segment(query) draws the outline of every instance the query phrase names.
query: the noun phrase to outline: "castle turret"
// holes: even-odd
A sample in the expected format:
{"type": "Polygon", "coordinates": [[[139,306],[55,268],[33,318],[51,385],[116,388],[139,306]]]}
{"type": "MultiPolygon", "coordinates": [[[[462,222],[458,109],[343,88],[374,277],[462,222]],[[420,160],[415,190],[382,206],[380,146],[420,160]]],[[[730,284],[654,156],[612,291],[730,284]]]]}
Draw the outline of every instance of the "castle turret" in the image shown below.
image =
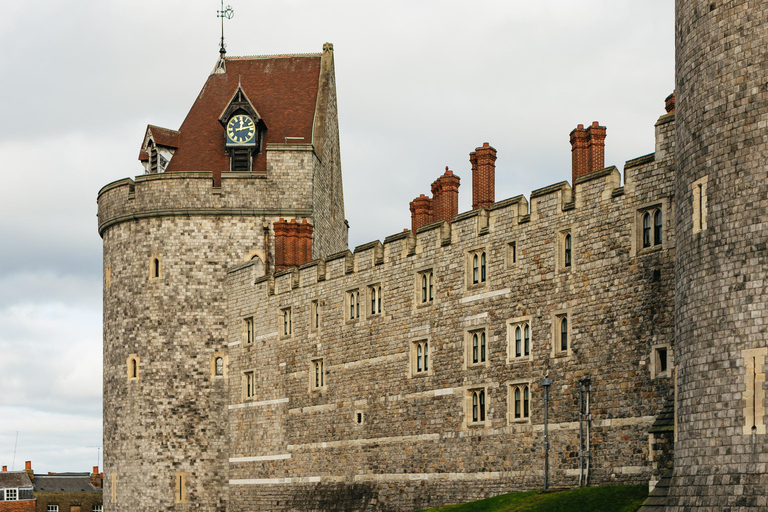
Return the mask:
{"type": "MultiPolygon", "coordinates": [[[[170,510],[177,504],[188,504],[189,510],[225,511],[228,503],[228,427],[241,428],[246,411],[229,411],[229,375],[239,390],[239,374],[227,371],[227,351],[233,340],[226,334],[227,300],[224,284],[228,269],[249,261],[255,275],[271,269],[276,256],[274,236],[286,233],[280,218],[307,219],[289,224],[292,245],[280,254],[282,265],[293,265],[347,248],[347,229],[344,217],[332,45],[326,44],[321,54],[256,57],[222,57],[178,131],[149,126],[142,144],[140,160],[145,163],[145,174],[106,185],[98,194],[99,232],[103,239],[104,289],[104,506],[109,512],[170,510]]],[[[238,310],[239,323],[250,312],[238,310]]]]}
{"type": "Polygon", "coordinates": [[[720,510],[765,511],[767,438],[765,373],[768,360],[767,306],[768,302],[768,183],[766,179],[768,100],[768,47],[764,38],[768,28],[768,6],[765,2],[682,0],[676,2],[676,95],[669,108],[676,115],[676,288],[677,436],[674,473],[667,511],[720,510]]]}

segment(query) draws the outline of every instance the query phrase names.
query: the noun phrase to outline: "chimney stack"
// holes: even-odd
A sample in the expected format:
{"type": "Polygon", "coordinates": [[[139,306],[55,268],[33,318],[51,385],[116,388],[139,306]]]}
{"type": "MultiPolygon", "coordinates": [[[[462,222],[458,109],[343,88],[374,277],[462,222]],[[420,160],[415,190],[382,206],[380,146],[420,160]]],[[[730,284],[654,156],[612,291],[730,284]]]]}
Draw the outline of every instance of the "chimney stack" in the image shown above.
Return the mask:
{"type": "Polygon", "coordinates": [[[474,152],[470,153],[470,159],[472,170],[473,209],[482,208],[487,208],[495,203],[495,172],[496,150],[486,142],[482,146],[477,148],[474,152]]]}
{"type": "Polygon", "coordinates": [[[8,466],[4,465],[2,467],[2,472],[7,472],[7,467],[8,466]]]}
{"type": "Polygon", "coordinates": [[[675,91],[673,91],[665,100],[665,109],[667,113],[671,113],[675,111],[675,91]]]}
{"type": "Polygon", "coordinates": [[[431,188],[433,196],[432,205],[432,222],[443,220],[449,224],[458,213],[458,191],[460,184],[460,178],[457,176],[446,166],[445,173],[432,183],[431,188]]]}
{"type": "Polygon", "coordinates": [[[31,461],[26,461],[25,464],[25,471],[29,477],[31,481],[34,481],[34,474],[32,468],[31,461]]]}
{"type": "Polygon", "coordinates": [[[581,123],[570,134],[570,140],[572,148],[572,186],[578,178],[591,172],[605,168],[604,159],[604,150],[606,134],[606,127],[600,125],[596,120],[586,130],[581,123]]]}
{"type": "Polygon", "coordinates": [[[92,485],[97,488],[101,488],[102,486],[102,476],[99,472],[99,470],[98,466],[93,466],[93,470],[91,476],[90,474],[90,479],[91,485],[92,485]]]}
{"type": "Polygon", "coordinates": [[[275,270],[279,271],[293,266],[297,266],[312,260],[312,247],[313,225],[307,223],[305,218],[298,224],[294,218],[289,222],[280,217],[279,221],[274,223],[273,227],[275,235],[275,270]]]}
{"type": "Polygon", "coordinates": [[[420,196],[416,198],[410,203],[411,219],[412,224],[410,229],[415,233],[418,228],[432,222],[432,204],[433,200],[422,193],[420,196]]]}

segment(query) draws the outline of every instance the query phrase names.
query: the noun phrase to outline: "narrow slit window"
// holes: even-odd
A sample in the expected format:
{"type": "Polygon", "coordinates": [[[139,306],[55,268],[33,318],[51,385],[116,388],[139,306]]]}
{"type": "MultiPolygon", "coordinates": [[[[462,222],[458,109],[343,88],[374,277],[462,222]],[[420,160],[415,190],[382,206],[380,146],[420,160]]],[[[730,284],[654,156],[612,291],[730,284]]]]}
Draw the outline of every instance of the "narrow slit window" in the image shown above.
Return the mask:
{"type": "Polygon", "coordinates": [[[477,254],[476,253],[473,257],[473,284],[475,284],[479,283],[479,258],[477,254]]]}
{"type": "Polygon", "coordinates": [[[477,333],[472,334],[472,363],[479,363],[479,337],[477,333]]]}
{"type": "Polygon", "coordinates": [[[564,241],[564,267],[571,267],[572,257],[572,241],[570,233],[566,235],[564,241]]]}
{"type": "Polygon", "coordinates": [[[649,212],[644,213],[642,218],[643,226],[643,248],[651,247],[651,217],[649,212]]]}
{"type": "Polygon", "coordinates": [[[480,422],[485,421],[485,392],[486,391],[482,390],[479,393],[479,404],[480,422]]]}
{"type": "Polygon", "coordinates": [[[223,376],[224,374],[224,362],[222,357],[216,357],[215,362],[215,376],[223,376]]]}
{"type": "Polygon", "coordinates": [[[481,255],[481,259],[480,268],[481,272],[480,279],[481,283],[486,281],[486,253],[482,251],[481,255]]]}
{"type": "Polygon", "coordinates": [[[515,357],[522,357],[522,330],[520,326],[517,326],[515,330],[515,357]]]}
{"type": "Polygon", "coordinates": [[[654,244],[659,246],[662,242],[662,214],[661,210],[657,210],[654,214],[654,244]]]}
{"type": "Polygon", "coordinates": [[[514,418],[518,420],[521,416],[521,392],[519,387],[515,388],[514,395],[514,418]]]}
{"type": "Polygon", "coordinates": [[[568,349],[568,322],[567,317],[562,317],[560,324],[560,350],[565,353],[568,349]]]}
{"type": "Polygon", "coordinates": [[[528,324],[526,323],[524,327],[524,356],[529,356],[530,354],[530,328],[528,324]]]}

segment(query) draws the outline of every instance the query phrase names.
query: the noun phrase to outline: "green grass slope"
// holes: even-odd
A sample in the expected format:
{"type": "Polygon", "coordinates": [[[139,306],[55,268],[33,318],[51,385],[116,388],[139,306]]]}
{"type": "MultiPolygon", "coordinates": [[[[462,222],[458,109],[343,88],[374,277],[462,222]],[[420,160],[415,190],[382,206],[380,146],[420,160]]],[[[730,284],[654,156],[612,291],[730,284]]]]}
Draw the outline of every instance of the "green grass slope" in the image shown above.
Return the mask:
{"type": "Polygon", "coordinates": [[[543,493],[539,491],[522,492],[503,495],[479,501],[431,509],[425,512],[581,512],[636,512],[648,496],[648,487],[643,484],[633,486],[618,486],[590,487],[554,492],[543,493]]]}

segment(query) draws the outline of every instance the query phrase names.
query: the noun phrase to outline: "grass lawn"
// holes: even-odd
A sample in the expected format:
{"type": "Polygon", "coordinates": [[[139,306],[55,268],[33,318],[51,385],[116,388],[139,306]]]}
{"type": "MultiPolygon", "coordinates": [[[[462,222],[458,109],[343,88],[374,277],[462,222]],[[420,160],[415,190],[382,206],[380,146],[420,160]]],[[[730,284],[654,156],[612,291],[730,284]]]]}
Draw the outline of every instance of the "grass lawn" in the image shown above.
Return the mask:
{"type": "Polygon", "coordinates": [[[636,485],[634,486],[617,486],[591,487],[547,493],[532,491],[507,494],[479,501],[431,509],[427,512],[579,512],[636,512],[648,496],[648,485],[636,485]]]}

